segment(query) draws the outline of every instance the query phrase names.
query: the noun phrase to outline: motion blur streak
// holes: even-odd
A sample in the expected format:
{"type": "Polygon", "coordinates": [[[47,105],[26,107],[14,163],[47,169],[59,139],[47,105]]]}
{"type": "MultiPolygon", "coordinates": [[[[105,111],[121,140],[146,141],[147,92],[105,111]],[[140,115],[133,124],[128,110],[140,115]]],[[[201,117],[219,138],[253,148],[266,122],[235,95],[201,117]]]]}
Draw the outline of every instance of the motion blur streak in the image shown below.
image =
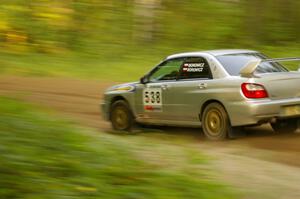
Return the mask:
{"type": "MultiPolygon", "coordinates": [[[[179,52],[227,48],[245,48],[264,52],[273,57],[298,57],[300,52],[300,1],[284,0],[147,0],[1,0],[0,9],[0,198],[7,199],[23,198],[88,199],[94,198],[109,199],[180,199],[191,198],[212,199],[253,198],[257,199],[300,198],[300,155],[299,134],[274,134],[268,126],[246,129],[247,137],[218,143],[208,142],[203,139],[200,129],[165,128],[141,129],[133,134],[112,134],[109,124],[100,118],[99,106],[101,95],[108,86],[127,81],[136,81],[165,56],[179,52]]],[[[298,65],[290,65],[288,69],[296,69],[298,65]]]]}

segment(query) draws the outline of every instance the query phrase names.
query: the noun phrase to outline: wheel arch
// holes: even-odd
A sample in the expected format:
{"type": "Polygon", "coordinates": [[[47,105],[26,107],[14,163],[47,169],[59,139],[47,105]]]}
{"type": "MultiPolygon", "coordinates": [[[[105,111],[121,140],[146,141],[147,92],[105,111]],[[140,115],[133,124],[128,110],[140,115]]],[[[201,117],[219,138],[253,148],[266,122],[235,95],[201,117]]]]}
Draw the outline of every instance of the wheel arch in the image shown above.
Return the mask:
{"type": "Polygon", "coordinates": [[[201,122],[203,114],[205,109],[209,104],[213,103],[217,103],[221,105],[224,109],[228,116],[230,122],[231,124],[231,120],[230,115],[229,115],[227,110],[224,104],[219,100],[214,99],[210,99],[210,100],[205,101],[201,107],[199,115],[199,119],[201,122]]]}
{"type": "Polygon", "coordinates": [[[129,106],[128,100],[124,97],[120,95],[119,95],[112,97],[109,103],[109,112],[108,110],[109,114],[110,117],[110,115],[111,109],[113,104],[117,101],[121,100],[125,101],[128,105],[129,106]]]}
{"type": "Polygon", "coordinates": [[[110,99],[108,114],[108,115],[110,119],[111,109],[113,104],[117,101],[118,101],[122,100],[126,102],[132,112],[132,109],[129,102],[124,96],[118,95],[113,97],[112,97],[111,101],[110,99]]]}
{"type": "Polygon", "coordinates": [[[126,101],[128,104],[128,102],[125,97],[124,97],[120,95],[116,95],[118,96],[114,96],[110,101],[110,106],[115,102],[121,100],[126,101]]]}

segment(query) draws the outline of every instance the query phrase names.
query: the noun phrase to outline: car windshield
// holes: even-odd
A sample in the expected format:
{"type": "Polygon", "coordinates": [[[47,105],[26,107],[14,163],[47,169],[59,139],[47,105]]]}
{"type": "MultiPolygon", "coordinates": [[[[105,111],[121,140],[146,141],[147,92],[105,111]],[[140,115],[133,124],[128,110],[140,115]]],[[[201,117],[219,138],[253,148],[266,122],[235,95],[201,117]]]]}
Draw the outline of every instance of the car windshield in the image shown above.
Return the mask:
{"type": "MultiPolygon", "coordinates": [[[[233,54],[217,56],[217,59],[223,66],[228,73],[233,76],[238,76],[240,71],[250,60],[257,59],[265,59],[269,58],[260,53],[244,53],[240,54],[233,54]]],[[[263,73],[282,72],[286,72],[288,71],[285,67],[280,64],[276,62],[271,62],[273,63],[267,62],[262,62],[257,68],[255,72],[256,73],[263,73]]]]}

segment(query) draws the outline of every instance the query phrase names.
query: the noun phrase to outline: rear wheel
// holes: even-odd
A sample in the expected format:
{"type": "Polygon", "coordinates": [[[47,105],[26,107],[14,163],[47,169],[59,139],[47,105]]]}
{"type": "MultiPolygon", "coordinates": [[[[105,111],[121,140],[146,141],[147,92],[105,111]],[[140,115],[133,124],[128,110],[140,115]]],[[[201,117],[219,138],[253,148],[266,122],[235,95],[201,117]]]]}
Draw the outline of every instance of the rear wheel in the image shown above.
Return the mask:
{"type": "Polygon", "coordinates": [[[297,130],[298,126],[298,119],[288,119],[286,120],[279,120],[275,123],[271,123],[271,126],[274,131],[280,133],[293,133],[297,130]]]}
{"type": "Polygon", "coordinates": [[[128,131],[132,128],[134,121],[133,115],[130,109],[128,104],[123,100],[119,100],[115,102],[114,102],[111,107],[110,118],[112,125],[112,126],[115,130],[124,131],[128,131]]]}
{"type": "Polygon", "coordinates": [[[213,140],[222,140],[226,139],[230,131],[232,131],[232,128],[230,123],[229,118],[224,108],[221,104],[217,103],[212,103],[207,106],[206,106],[202,115],[202,126],[204,133],[208,139],[213,140]]]}

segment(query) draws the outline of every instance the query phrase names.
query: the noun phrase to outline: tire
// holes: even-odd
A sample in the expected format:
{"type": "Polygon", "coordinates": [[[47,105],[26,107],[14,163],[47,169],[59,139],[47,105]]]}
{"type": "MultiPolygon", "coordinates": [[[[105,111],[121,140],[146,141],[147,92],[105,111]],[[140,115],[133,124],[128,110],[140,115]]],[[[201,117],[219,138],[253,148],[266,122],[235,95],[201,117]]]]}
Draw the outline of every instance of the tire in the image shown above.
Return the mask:
{"type": "Polygon", "coordinates": [[[272,128],[275,132],[283,134],[284,133],[292,133],[296,132],[296,131],[298,127],[298,119],[296,119],[292,118],[294,119],[280,120],[275,123],[271,123],[271,126],[272,128]]]}
{"type": "Polygon", "coordinates": [[[205,135],[208,139],[217,141],[221,140],[225,140],[228,136],[232,129],[229,119],[228,115],[224,108],[221,104],[217,103],[212,103],[208,105],[207,105],[204,110],[202,116],[202,125],[203,131],[205,135]]]}
{"type": "Polygon", "coordinates": [[[123,100],[118,100],[112,104],[110,111],[110,119],[113,129],[119,131],[129,131],[132,129],[134,122],[134,118],[131,110],[127,102],[123,100]]]}

